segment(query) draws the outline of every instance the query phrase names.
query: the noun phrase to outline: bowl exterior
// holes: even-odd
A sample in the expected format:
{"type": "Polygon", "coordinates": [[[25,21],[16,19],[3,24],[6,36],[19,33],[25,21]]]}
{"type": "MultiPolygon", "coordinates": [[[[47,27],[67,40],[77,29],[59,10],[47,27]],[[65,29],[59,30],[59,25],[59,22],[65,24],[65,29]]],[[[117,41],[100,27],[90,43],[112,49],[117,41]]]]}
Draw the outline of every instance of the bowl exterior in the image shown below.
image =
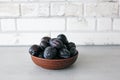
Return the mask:
{"type": "Polygon", "coordinates": [[[68,67],[73,64],[76,60],[78,56],[78,54],[70,58],[64,59],[58,59],[56,60],[52,59],[54,60],[40,58],[33,56],[31,56],[33,62],[37,65],[44,68],[49,69],[60,69],[68,67]]]}

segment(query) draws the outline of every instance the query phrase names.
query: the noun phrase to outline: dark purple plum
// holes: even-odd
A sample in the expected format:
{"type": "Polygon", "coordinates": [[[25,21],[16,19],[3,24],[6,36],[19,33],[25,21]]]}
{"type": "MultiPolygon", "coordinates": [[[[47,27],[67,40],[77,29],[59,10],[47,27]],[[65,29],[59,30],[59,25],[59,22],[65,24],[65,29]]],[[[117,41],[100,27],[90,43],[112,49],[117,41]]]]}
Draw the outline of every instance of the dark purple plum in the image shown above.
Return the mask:
{"type": "Polygon", "coordinates": [[[48,43],[45,41],[41,41],[40,46],[43,50],[47,47],[50,46],[49,43],[48,43]]]}
{"type": "Polygon", "coordinates": [[[60,52],[59,56],[62,58],[69,58],[70,57],[70,53],[66,48],[65,50],[64,48],[60,50],[60,52]]]}
{"type": "Polygon", "coordinates": [[[49,43],[49,41],[51,38],[46,36],[42,38],[41,41],[45,41],[45,42],[49,43]]]}
{"type": "Polygon", "coordinates": [[[63,47],[63,45],[62,41],[56,38],[54,38],[50,40],[50,44],[51,46],[56,48],[59,49],[63,47]]]}
{"type": "Polygon", "coordinates": [[[47,47],[44,52],[44,55],[43,55],[45,59],[54,59],[56,57],[57,53],[57,49],[53,47],[47,47]]]}
{"type": "Polygon", "coordinates": [[[37,45],[32,45],[29,49],[29,53],[34,56],[38,56],[40,51],[42,51],[40,47],[37,45]]]}
{"type": "Polygon", "coordinates": [[[75,43],[71,42],[69,42],[67,46],[68,50],[69,50],[73,47],[75,47],[76,49],[76,47],[75,43]]]}
{"type": "Polygon", "coordinates": [[[78,52],[75,47],[73,47],[70,49],[70,53],[72,57],[73,56],[77,54],[78,52]]]}
{"type": "Polygon", "coordinates": [[[68,41],[65,35],[64,34],[60,34],[56,37],[59,39],[64,43],[62,44],[68,44],[68,41]]]}

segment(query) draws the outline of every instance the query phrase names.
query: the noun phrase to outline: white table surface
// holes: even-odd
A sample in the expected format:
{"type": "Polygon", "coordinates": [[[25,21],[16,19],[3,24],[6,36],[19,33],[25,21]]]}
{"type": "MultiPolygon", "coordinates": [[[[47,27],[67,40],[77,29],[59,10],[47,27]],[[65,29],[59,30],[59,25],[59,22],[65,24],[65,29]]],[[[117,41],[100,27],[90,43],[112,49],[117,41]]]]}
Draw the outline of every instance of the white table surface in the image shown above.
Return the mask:
{"type": "Polygon", "coordinates": [[[77,48],[79,51],[79,56],[76,62],[70,67],[66,69],[58,70],[50,70],[44,69],[35,65],[32,61],[30,56],[28,52],[28,48],[30,47],[0,47],[0,80],[120,80],[120,46],[81,46],[77,48]]]}

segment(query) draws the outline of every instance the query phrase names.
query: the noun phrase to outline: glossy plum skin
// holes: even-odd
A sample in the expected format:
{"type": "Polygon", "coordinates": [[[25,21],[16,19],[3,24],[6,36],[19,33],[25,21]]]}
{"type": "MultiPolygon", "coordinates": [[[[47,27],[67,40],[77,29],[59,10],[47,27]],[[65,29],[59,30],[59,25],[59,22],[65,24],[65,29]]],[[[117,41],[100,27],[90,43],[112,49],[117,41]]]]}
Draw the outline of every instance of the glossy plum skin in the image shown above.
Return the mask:
{"type": "Polygon", "coordinates": [[[75,47],[73,47],[70,49],[70,53],[72,57],[73,56],[77,54],[78,52],[75,47]]]}
{"type": "Polygon", "coordinates": [[[49,43],[49,42],[51,38],[46,36],[42,38],[41,41],[45,41],[45,42],[49,43]]]}
{"type": "Polygon", "coordinates": [[[67,45],[68,50],[69,50],[73,47],[75,47],[76,49],[76,47],[75,43],[71,42],[70,41],[67,45]]]}
{"type": "Polygon", "coordinates": [[[48,45],[50,44],[45,41],[41,41],[40,45],[43,50],[47,47],[50,46],[48,45]]]}
{"type": "Polygon", "coordinates": [[[70,57],[70,53],[66,48],[65,50],[64,48],[60,50],[60,52],[59,56],[62,58],[69,58],[70,57]]]}
{"type": "Polygon", "coordinates": [[[34,56],[38,56],[40,51],[40,47],[37,45],[32,45],[29,49],[29,53],[34,56]]]}
{"type": "Polygon", "coordinates": [[[47,47],[44,52],[44,58],[47,59],[52,59],[56,57],[57,53],[57,52],[56,48],[51,47],[47,47]]]}
{"type": "Polygon", "coordinates": [[[59,49],[63,47],[63,45],[62,41],[56,38],[54,38],[50,40],[50,44],[51,46],[56,48],[59,49]]]}
{"type": "Polygon", "coordinates": [[[62,44],[68,44],[68,41],[65,35],[64,34],[60,34],[56,37],[64,43],[62,44]]]}

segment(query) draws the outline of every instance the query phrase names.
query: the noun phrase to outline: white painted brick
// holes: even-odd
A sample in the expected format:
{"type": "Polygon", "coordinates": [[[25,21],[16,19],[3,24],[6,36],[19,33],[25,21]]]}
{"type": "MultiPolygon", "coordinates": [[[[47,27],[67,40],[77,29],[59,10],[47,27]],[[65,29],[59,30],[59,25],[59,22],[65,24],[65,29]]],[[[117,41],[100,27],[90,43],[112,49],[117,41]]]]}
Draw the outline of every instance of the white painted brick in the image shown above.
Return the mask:
{"type": "Polygon", "coordinates": [[[21,4],[21,12],[22,16],[38,16],[39,14],[39,4],[35,3],[23,3],[25,4],[21,4]]]}
{"type": "Polygon", "coordinates": [[[76,43],[78,45],[107,45],[114,44],[112,45],[119,44],[120,44],[120,37],[117,36],[120,36],[120,33],[110,32],[106,32],[108,33],[104,32],[100,33],[94,32],[86,32],[82,33],[84,32],[80,33],[76,33],[62,32],[54,32],[50,34],[52,35],[50,36],[55,37],[59,34],[65,34],[70,42],[71,42],[71,41],[76,43]]]}
{"type": "Polygon", "coordinates": [[[100,31],[111,31],[112,26],[112,22],[111,18],[98,18],[97,21],[97,30],[100,31]]]}
{"type": "Polygon", "coordinates": [[[115,2],[119,0],[66,0],[69,1],[74,1],[87,2],[115,2]]]}
{"type": "MultiPolygon", "coordinates": [[[[117,0],[97,0],[99,2],[115,2],[119,0],[117,0]]],[[[94,1],[95,1],[95,0],[94,0],[94,1]]]]}
{"type": "Polygon", "coordinates": [[[82,14],[83,12],[82,13],[83,9],[82,11],[83,7],[82,4],[78,2],[73,2],[75,3],[71,2],[70,4],[70,2],[66,4],[65,9],[65,15],[68,16],[82,16],[82,14]]]}
{"type": "Polygon", "coordinates": [[[119,17],[120,15],[120,0],[119,1],[119,17]]]}
{"type": "Polygon", "coordinates": [[[28,0],[31,1],[36,1],[34,2],[39,1],[67,1],[65,0],[28,0]]]}
{"type": "Polygon", "coordinates": [[[53,2],[55,3],[51,3],[51,11],[50,11],[52,16],[63,16],[65,13],[65,7],[66,3],[62,2],[53,2]]]}
{"type": "Polygon", "coordinates": [[[16,2],[25,1],[29,1],[27,0],[11,0],[14,1],[18,1],[16,2]]]}
{"type": "Polygon", "coordinates": [[[17,22],[17,27],[19,31],[64,31],[65,29],[65,19],[63,18],[41,18],[37,19],[39,18],[35,19],[34,18],[32,19],[18,19],[17,22]]]}
{"type": "Polygon", "coordinates": [[[21,5],[21,10],[22,16],[48,16],[49,14],[49,4],[47,3],[39,3],[41,4],[37,3],[24,3],[22,4],[21,5]]]}
{"type": "Polygon", "coordinates": [[[50,36],[49,33],[20,33],[19,36],[18,40],[19,40],[18,46],[19,45],[29,45],[38,44],[39,45],[42,37],[46,36],[50,36]]]}
{"type": "Polygon", "coordinates": [[[10,1],[12,0],[0,0],[0,2],[3,2],[10,1]]]}
{"type": "Polygon", "coordinates": [[[4,31],[15,31],[15,19],[1,19],[1,30],[4,31]]]}
{"type": "Polygon", "coordinates": [[[113,30],[118,31],[120,31],[120,19],[119,18],[115,18],[113,21],[113,30]]]}
{"type": "Polygon", "coordinates": [[[8,17],[9,16],[10,17],[14,17],[19,16],[19,5],[18,4],[10,3],[11,4],[7,3],[0,3],[0,17],[5,17],[3,16],[8,17]]]}
{"type": "Polygon", "coordinates": [[[49,16],[49,3],[45,2],[47,3],[40,3],[39,6],[39,16],[49,16]]]}
{"type": "Polygon", "coordinates": [[[87,19],[83,18],[67,18],[67,30],[70,31],[94,31],[95,29],[95,19],[93,18],[85,18],[87,19]]]}
{"type": "Polygon", "coordinates": [[[78,2],[68,2],[70,3],[64,2],[55,2],[51,3],[51,15],[54,16],[82,16],[82,4],[78,2]]]}
{"type": "Polygon", "coordinates": [[[85,5],[85,16],[110,16],[108,17],[118,16],[118,3],[107,2],[105,3],[99,3],[97,4],[93,3],[89,3],[85,5]]]}
{"type": "Polygon", "coordinates": [[[0,41],[0,45],[15,45],[16,39],[16,38],[14,33],[0,33],[0,38],[1,36],[0,41]]]}

